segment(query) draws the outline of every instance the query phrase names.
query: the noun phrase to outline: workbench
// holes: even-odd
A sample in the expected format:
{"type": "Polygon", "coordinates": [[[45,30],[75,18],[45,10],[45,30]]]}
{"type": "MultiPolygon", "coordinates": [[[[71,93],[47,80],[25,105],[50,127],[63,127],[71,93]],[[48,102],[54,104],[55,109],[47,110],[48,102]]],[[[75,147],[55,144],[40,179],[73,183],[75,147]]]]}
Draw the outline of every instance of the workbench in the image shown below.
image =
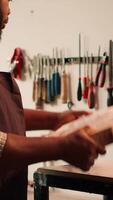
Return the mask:
{"type": "Polygon", "coordinates": [[[43,168],[39,168],[34,174],[34,200],[49,200],[49,187],[52,187],[66,189],[74,190],[84,192],[99,194],[104,195],[104,198],[107,199],[111,200],[113,195],[113,162],[110,163],[108,162],[104,163],[98,163],[93,166],[88,172],[85,172],[79,169],[69,165],[60,166],[56,166],[43,168]]]}

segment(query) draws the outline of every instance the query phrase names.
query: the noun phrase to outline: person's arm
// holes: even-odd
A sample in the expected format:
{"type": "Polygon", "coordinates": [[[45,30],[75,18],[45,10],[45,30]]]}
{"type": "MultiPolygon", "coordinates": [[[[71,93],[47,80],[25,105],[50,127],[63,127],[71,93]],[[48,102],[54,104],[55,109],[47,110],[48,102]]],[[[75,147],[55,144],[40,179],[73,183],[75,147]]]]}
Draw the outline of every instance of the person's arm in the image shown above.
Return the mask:
{"type": "Polygon", "coordinates": [[[53,129],[53,128],[55,125],[58,119],[57,119],[58,117],[58,113],[56,112],[51,112],[43,111],[28,109],[24,109],[24,116],[25,120],[26,130],[39,130],[43,129],[44,131],[44,129],[48,130],[53,129]]]}
{"type": "Polygon", "coordinates": [[[83,115],[87,115],[88,113],[84,111],[62,112],[55,112],[41,111],[29,109],[24,109],[24,113],[26,128],[26,130],[39,130],[43,129],[50,130],[55,130],[61,126],[62,125],[66,123],[76,119],[83,115]]]}
{"type": "Polygon", "coordinates": [[[78,132],[67,135],[69,136],[43,138],[44,137],[38,138],[28,138],[24,136],[20,136],[11,134],[8,134],[5,146],[0,159],[0,171],[1,175],[4,172],[8,172],[13,169],[20,169],[27,165],[32,164],[37,162],[62,159],[63,160],[68,162],[73,165],[85,170],[88,170],[94,163],[95,158],[97,158],[98,154],[101,153],[101,154],[105,153],[105,148],[97,145],[94,140],[87,135],[84,130],[79,130],[78,132]]]}

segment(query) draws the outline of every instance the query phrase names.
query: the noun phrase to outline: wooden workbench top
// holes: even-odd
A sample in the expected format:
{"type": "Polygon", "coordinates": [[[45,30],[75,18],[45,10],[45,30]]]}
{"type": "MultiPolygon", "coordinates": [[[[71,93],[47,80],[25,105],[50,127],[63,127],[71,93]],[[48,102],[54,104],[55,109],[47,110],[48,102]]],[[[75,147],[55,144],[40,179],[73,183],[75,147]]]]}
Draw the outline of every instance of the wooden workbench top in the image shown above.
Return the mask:
{"type": "Polygon", "coordinates": [[[113,161],[109,162],[105,161],[107,162],[98,162],[88,171],[83,171],[73,166],[69,165],[52,166],[47,167],[43,168],[40,168],[36,171],[51,175],[68,176],[70,176],[74,178],[75,176],[76,178],[78,177],[96,180],[99,179],[97,180],[108,181],[113,182],[113,161]]]}

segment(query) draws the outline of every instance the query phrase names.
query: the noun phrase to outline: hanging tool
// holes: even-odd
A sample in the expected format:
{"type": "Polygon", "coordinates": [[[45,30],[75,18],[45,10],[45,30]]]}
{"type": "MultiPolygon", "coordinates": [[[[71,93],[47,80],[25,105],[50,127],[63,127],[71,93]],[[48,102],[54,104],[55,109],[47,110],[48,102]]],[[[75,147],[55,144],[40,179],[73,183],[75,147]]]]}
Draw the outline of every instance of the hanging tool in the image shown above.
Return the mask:
{"type": "Polygon", "coordinates": [[[67,99],[67,106],[69,110],[71,110],[73,105],[75,104],[72,102],[72,97],[71,90],[72,92],[71,83],[71,76],[72,75],[68,74],[67,81],[68,88],[67,89],[68,98],[67,99]]]}
{"type": "Polygon", "coordinates": [[[38,87],[37,78],[37,74],[36,73],[34,74],[33,87],[32,98],[34,102],[36,101],[37,97],[38,87]]]}
{"type": "MultiPolygon", "coordinates": [[[[99,97],[98,92],[99,94],[99,90],[98,86],[95,86],[95,96],[96,96],[95,109],[98,110],[99,108],[99,97]]],[[[99,45],[98,50],[98,54],[97,61],[96,74],[98,73],[100,60],[101,59],[100,56],[101,47],[99,45]]]]}
{"type": "Polygon", "coordinates": [[[55,53],[55,49],[53,48],[52,62],[52,81],[51,79],[52,85],[51,89],[52,95],[53,97],[54,95],[54,99],[55,99],[57,95],[56,92],[56,88],[55,83],[56,85],[56,79],[55,81],[56,77],[56,73],[55,69],[56,65],[55,53]]]}
{"type": "Polygon", "coordinates": [[[103,87],[105,83],[106,77],[106,66],[108,62],[108,59],[107,54],[108,53],[104,52],[101,62],[100,61],[100,66],[96,76],[95,85],[96,86],[98,86],[103,87]]]}
{"type": "Polygon", "coordinates": [[[41,109],[43,106],[42,91],[43,77],[43,72],[42,59],[41,55],[38,54],[37,57],[38,72],[38,82],[37,80],[38,84],[38,92],[36,104],[36,109],[41,109]]]}
{"type": "Polygon", "coordinates": [[[49,56],[47,56],[46,60],[47,58],[47,102],[50,103],[51,103],[52,99],[51,90],[51,74],[50,61],[49,56]]]}
{"type": "Polygon", "coordinates": [[[86,85],[87,90],[86,91],[86,96],[88,100],[88,94],[90,82],[89,71],[89,59],[88,50],[87,52],[86,60],[87,68],[87,82],[86,80],[87,84],[87,87],[86,85]]]}
{"type": "Polygon", "coordinates": [[[46,104],[47,102],[47,70],[46,61],[46,57],[44,56],[42,57],[43,63],[43,75],[42,88],[42,99],[46,104]]]}
{"type": "Polygon", "coordinates": [[[90,78],[89,75],[89,59],[88,50],[87,52],[87,85],[89,89],[90,78]]]}
{"type": "Polygon", "coordinates": [[[56,75],[55,68],[55,51],[53,47],[52,57],[51,64],[51,92],[52,100],[55,101],[56,96],[55,93],[56,95],[55,89],[56,91],[55,86],[55,81],[56,83],[55,79],[56,75]]]}
{"type": "Polygon", "coordinates": [[[111,39],[109,42],[109,87],[107,88],[108,94],[107,102],[107,106],[112,106],[113,104],[113,42],[111,39]]]}
{"type": "Polygon", "coordinates": [[[81,34],[79,34],[79,79],[78,83],[77,96],[78,101],[81,101],[82,97],[82,89],[81,76],[81,34]]]}
{"type": "Polygon", "coordinates": [[[67,89],[68,91],[68,76],[65,69],[65,59],[64,61],[65,58],[63,50],[61,50],[60,53],[61,66],[62,70],[61,79],[61,97],[60,97],[62,101],[62,103],[65,103],[63,104],[67,103],[68,93],[67,89]]]}
{"type": "MultiPolygon", "coordinates": [[[[88,97],[88,84],[87,83],[88,79],[87,81],[86,68],[87,70],[86,65],[86,60],[87,62],[86,53],[86,39],[84,36],[84,56],[83,61],[84,67],[84,71],[83,84],[83,92],[82,96],[83,94],[83,99],[86,101],[88,97]]],[[[88,66],[87,65],[87,67],[88,67],[88,66]]]]}
{"type": "Polygon", "coordinates": [[[91,77],[89,89],[88,94],[88,105],[90,109],[94,108],[95,106],[95,88],[93,80],[93,54],[91,54],[91,77]]]}
{"type": "Polygon", "coordinates": [[[88,82],[87,84],[88,79],[87,81],[88,77],[86,75],[86,58],[84,54],[84,72],[83,85],[83,98],[85,101],[88,97],[88,82]]]}
{"type": "Polygon", "coordinates": [[[61,94],[61,79],[60,74],[58,68],[59,65],[58,60],[58,50],[56,47],[56,60],[55,73],[55,96],[57,96],[61,94]]]}
{"type": "Polygon", "coordinates": [[[32,96],[32,100],[35,102],[36,102],[38,94],[38,71],[37,58],[35,55],[32,60],[33,71],[34,75],[33,84],[32,96]]]}

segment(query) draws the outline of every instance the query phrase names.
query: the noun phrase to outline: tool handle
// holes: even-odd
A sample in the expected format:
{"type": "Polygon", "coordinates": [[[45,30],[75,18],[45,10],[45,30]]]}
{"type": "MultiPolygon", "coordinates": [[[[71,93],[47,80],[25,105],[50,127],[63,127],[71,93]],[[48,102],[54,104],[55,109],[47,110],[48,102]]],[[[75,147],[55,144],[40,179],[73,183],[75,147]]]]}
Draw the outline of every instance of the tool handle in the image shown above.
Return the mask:
{"type": "Polygon", "coordinates": [[[101,78],[100,87],[103,87],[105,83],[106,77],[106,66],[107,65],[103,64],[102,73],[101,74],[101,78]]]}
{"type": "Polygon", "coordinates": [[[51,79],[52,83],[52,94],[55,98],[57,96],[56,93],[56,89],[55,84],[56,80],[55,82],[56,77],[56,73],[53,73],[52,76],[52,81],[51,79]]]}
{"type": "Polygon", "coordinates": [[[44,102],[47,103],[48,103],[47,98],[47,79],[44,80],[45,90],[45,98],[44,102]]]}
{"type": "Polygon", "coordinates": [[[36,99],[36,81],[33,81],[33,87],[32,98],[34,102],[36,99]]]}
{"type": "Polygon", "coordinates": [[[95,97],[94,84],[92,81],[89,88],[88,97],[88,105],[90,109],[93,109],[95,106],[95,97]]]}
{"type": "Polygon", "coordinates": [[[83,98],[86,99],[88,98],[88,79],[89,78],[85,77],[83,79],[84,90],[83,88],[83,98]]]}
{"type": "Polygon", "coordinates": [[[54,101],[55,99],[55,95],[54,82],[53,77],[52,76],[51,83],[51,101],[54,101]]]}
{"type": "Polygon", "coordinates": [[[102,69],[102,62],[97,72],[96,78],[95,81],[95,86],[99,86],[99,79],[102,69]]]}
{"type": "Polygon", "coordinates": [[[61,77],[61,97],[62,103],[67,103],[68,95],[68,75],[64,72],[61,77]]]}
{"type": "Polygon", "coordinates": [[[37,84],[38,84],[37,98],[36,103],[36,107],[37,109],[43,106],[42,93],[42,86],[43,78],[38,78],[37,84]]]}
{"type": "Polygon", "coordinates": [[[55,75],[55,96],[56,96],[60,95],[61,91],[61,78],[59,72],[56,72],[55,75]]]}
{"type": "Polygon", "coordinates": [[[112,91],[113,93],[113,88],[109,88],[107,89],[108,93],[107,104],[108,107],[113,105],[113,96],[112,91]]]}
{"type": "Polygon", "coordinates": [[[77,100],[80,101],[81,101],[82,97],[82,88],[81,77],[79,77],[78,87],[77,94],[77,100]]]}
{"type": "Polygon", "coordinates": [[[52,100],[51,93],[51,80],[47,80],[47,101],[49,104],[52,100]]]}
{"type": "Polygon", "coordinates": [[[42,85],[42,99],[45,103],[46,102],[47,96],[47,80],[43,80],[42,85]]]}

